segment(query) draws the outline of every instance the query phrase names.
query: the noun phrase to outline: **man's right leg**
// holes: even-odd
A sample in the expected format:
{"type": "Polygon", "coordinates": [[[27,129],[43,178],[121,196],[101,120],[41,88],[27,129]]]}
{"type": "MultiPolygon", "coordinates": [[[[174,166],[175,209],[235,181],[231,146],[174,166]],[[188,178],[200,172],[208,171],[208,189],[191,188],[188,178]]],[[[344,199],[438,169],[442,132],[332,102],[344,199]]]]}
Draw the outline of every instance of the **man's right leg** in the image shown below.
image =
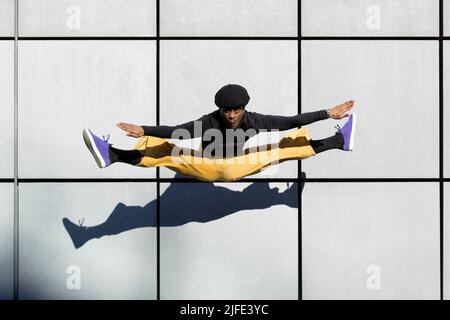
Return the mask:
{"type": "Polygon", "coordinates": [[[109,167],[112,163],[119,162],[127,163],[133,165],[137,165],[140,161],[143,155],[139,150],[123,150],[114,148],[109,142],[108,144],[109,137],[107,138],[103,137],[103,140],[94,134],[88,128],[83,131],[83,138],[87,147],[88,148],[97,164],[101,168],[109,167]]]}

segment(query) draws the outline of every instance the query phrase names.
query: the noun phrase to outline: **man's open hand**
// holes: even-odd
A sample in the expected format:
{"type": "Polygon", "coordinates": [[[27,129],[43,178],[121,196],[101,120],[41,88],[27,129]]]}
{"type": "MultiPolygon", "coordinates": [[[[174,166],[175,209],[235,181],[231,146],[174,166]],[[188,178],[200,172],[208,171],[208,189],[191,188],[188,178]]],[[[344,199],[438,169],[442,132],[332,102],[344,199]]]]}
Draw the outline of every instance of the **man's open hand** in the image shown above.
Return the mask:
{"type": "Polygon", "coordinates": [[[144,129],[140,126],[132,124],[121,122],[117,123],[117,125],[118,127],[127,132],[126,135],[131,137],[138,138],[143,136],[144,134],[144,129]]]}
{"type": "Polygon", "coordinates": [[[349,116],[350,115],[346,112],[353,108],[354,104],[354,100],[349,100],[330,109],[331,117],[331,118],[336,119],[342,119],[349,116]]]}

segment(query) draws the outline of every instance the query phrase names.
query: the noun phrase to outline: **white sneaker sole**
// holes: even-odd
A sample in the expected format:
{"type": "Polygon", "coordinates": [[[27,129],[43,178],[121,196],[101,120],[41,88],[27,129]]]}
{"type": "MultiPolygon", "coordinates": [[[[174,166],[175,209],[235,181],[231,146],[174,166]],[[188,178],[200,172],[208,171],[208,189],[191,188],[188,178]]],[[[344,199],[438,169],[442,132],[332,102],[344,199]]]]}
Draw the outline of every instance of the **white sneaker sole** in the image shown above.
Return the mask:
{"type": "Polygon", "coordinates": [[[103,168],[107,166],[106,165],[100,153],[100,152],[97,148],[93,138],[89,130],[84,128],[83,133],[83,138],[85,143],[95,160],[99,168],[103,168]]]}
{"type": "Polygon", "coordinates": [[[354,112],[352,115],[352,129],[350,138],[349,147],[349,151],[353,151],[354,149],[354,136],[356,129],[356,115],[354,112]]]}

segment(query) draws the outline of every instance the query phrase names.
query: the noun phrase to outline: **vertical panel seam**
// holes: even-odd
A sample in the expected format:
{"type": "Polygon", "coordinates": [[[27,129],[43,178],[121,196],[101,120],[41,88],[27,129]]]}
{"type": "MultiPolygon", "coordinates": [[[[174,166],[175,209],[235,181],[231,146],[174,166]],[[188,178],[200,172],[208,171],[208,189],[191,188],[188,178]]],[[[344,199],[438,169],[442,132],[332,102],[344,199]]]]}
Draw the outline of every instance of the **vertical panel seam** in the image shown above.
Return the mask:
{"type": "MultiPolygon", "coordinates": [[[[160,84],[160,1],[156,0],[156,125],[159,126],[160,124],[160,94],[159,90],[160,84]]],[[[160,168],[158,167],[156,168],[157,192],[157,204],[156,208],[157,212],[156,218],[157,228],[157,300],[160,300],[160,236],[160,168]]]]}
{"type": "Polygon", "coordinates": [[[19,295],[19,196],[18,173],[18,0],[14,0],[14,209],[13,252],[13,299],[18,301],[19,295]]]}
{"type": "Polygon", "coordinates": [[[443,117],[443,9],[443,0],[439,0],[439,5],[439,194],[440,204],[439,206],[440,210],[439,214],[440,228],[440,294],[440,300],[443,300],[444,294],[444,288],[443,284],[444,280],[444,210],[444,196],[443,192],[444,188],[443,171],[444,158],[443,149],[443,128],[444,124],[443,117]]]}
{"type": "MultiPolygon", "coordinates": [[[[302,240],[302,206],[303,202],[302,199],[301,184],[302,162],[300,159],[298,162],[298,179],[297,184],[298,192],[297,196],[298,200],[298,300],[303,300],[302,281],[302,240]]],[[[301,38],[302,34],[301,29],[301,1],[298,1],[297,4],[298,8],[297,9],[297,58],[298,64],[297,75],[298,87],[297,92],[298,114],[301,114],[302,110],[301,99],[301,38]]]]}

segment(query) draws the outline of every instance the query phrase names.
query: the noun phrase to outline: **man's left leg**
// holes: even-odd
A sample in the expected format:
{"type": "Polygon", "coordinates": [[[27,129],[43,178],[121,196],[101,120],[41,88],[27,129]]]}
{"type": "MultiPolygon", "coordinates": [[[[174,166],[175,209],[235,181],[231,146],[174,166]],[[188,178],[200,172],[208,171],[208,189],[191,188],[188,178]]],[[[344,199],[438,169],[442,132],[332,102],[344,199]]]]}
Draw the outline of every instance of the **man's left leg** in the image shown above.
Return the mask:
{"type": "Polygon", "coordinates": [[[334,126],[339,130],[334,134],[336,135],[320,140],[311,140],[310,143],[316,154],[324,151],[334,149],[338,149],[346,151],[352,151],[354,147],[354,139],[356,124],[356,114],[352,113],[349,117],[348,120],[342,128],[338,125],[334,126]]]}
{"type": "Polygon", "coordinates": [[[329,137],[325,139],[317,140],[310,140],[310,144],[316,154],[329,150],[335,149],[339,149],[343,150],[344,140],[342,135],[339,131],[333,136],[329,137]]]}

